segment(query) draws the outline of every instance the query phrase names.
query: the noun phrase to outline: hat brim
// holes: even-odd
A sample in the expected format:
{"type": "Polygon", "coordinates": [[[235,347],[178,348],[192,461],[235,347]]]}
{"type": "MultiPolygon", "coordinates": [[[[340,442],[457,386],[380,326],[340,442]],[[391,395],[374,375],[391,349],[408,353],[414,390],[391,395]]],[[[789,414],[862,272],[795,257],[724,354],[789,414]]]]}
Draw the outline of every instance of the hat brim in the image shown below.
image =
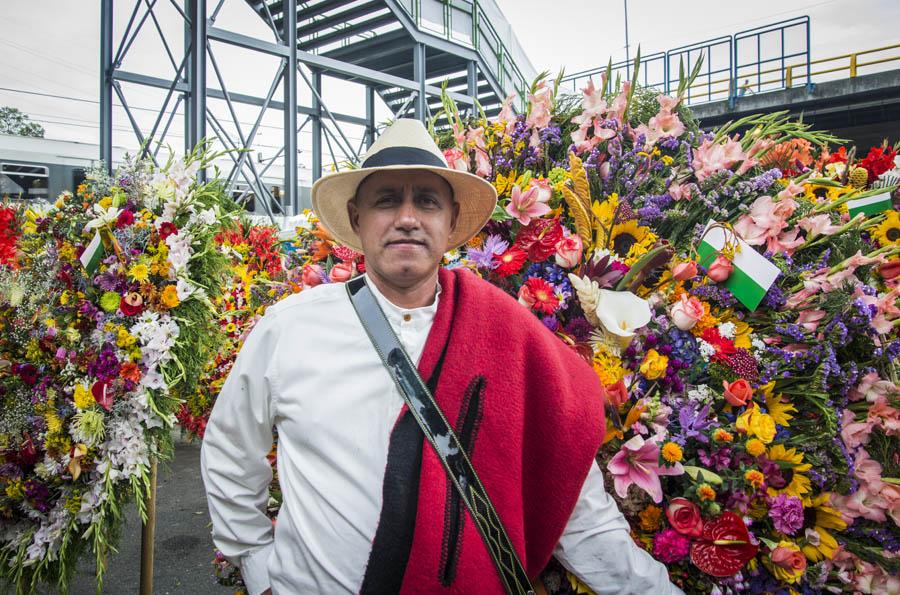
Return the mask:
{"type": "Polygon", "coordinates": [[[351,170],[334,173],[321,178],[315,182],[311,190],[311,199],[313,210],[322,224],[337,241],[363,253],[361,241],[351,227],[346,203],[355,196],[359,184],[368,176],[381,171],[427,171],[440,176],[448,182],[453,190],[454,199],[460,206],[457,224],[448,241],[447,251],[460,247],[477,234],[489,221],[497,202],[497,192],[490,182],[473,174],[444,167],[401,164],[351,170]]]}

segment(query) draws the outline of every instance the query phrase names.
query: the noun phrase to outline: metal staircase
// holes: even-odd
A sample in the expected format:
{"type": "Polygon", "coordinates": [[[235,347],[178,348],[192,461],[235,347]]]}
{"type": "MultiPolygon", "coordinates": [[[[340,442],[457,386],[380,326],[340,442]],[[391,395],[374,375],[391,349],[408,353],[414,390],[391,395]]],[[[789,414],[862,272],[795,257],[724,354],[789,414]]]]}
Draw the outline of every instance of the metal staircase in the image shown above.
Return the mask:
{"type": "MultiPolygon", "coordinates": [[[[492,23],[502,14],[492,0],[314,0],[298,3],[296,15],[297,46],[300,50],[419,83],[421,87],[418,91],[383,83],[372,86],[396,116],[427,117],[440,109],[440,96],[426,90],[446,84],[448,90],[477,99],[488,115],[497,114],[506,95],[514,93],[522,100],[535,73],[512,37],[503,38],[492,23]],[[511,45],[518,56],[509,51],[511,45]]],[[[283,29],[284,3],[280,0],[245,0],[276,32],[283,29]]],[[[352,81],[356,80],[350,73],[336,76],[352,81]]]]}

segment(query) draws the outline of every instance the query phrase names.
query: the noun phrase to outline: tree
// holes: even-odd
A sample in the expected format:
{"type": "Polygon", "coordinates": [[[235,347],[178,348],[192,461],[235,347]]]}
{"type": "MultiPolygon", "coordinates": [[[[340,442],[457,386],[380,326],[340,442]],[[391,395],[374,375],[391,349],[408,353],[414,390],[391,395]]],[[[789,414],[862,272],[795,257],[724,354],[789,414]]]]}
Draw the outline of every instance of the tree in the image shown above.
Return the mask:
{"type": "Polygon", "coordinates": [[[0,134],[4,134],[44,138],[44,127],[35,122],[31,122],[29,116],[23,113],[16,108],[10,107],[0,107],[0,134]]]}

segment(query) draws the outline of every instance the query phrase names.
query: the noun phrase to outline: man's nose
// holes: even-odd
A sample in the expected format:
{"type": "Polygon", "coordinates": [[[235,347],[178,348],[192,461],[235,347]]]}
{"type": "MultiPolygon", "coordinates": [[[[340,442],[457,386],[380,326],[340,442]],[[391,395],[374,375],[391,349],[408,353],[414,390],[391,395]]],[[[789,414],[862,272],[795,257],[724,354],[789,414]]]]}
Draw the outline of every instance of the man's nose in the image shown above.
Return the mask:
{"type": "Polygon", "coordinates": [[[399,207],[395,221],[397,227],[405,229],[413,228],[417,228],[419,224],[419,219],[414,202],[411,197],[404,197],[404,199],[399,207]]]}

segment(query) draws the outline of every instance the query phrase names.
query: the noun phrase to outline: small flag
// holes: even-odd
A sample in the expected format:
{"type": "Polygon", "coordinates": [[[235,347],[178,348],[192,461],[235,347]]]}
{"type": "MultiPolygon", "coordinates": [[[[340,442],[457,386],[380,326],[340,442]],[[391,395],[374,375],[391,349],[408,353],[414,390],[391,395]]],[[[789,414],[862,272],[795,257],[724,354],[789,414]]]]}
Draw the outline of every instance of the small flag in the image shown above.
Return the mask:
{"type": "MultiPolygon", "coordinates": [[[[740,249],[736,251],[732,262],[734,269],[724,284],[739,301],[751,311],[755,311],[768,290],[780,274],[780,270],[773,264],[735,234],[740,249]]],[[[702,264],[708,265],[724,247],[726,243],[726,230],[721,227],[711,227],[716,223],[710,220],[698,248],[702,264]]]]}
{"type": "Polygon", "coordinates": [[[91,277],[97,269],[104,256],[104,247],[99,232],[95,231],[93,238],[85,249],[80,258],[81,263],[91,277]]]}
{"type": "Polygon", "coordinates": [[[876,215],[892,208],[891,194],[889,191],[875,195],[846,201],[846,202],[851,219],[860,213],[870,216],[876,215]]]}

